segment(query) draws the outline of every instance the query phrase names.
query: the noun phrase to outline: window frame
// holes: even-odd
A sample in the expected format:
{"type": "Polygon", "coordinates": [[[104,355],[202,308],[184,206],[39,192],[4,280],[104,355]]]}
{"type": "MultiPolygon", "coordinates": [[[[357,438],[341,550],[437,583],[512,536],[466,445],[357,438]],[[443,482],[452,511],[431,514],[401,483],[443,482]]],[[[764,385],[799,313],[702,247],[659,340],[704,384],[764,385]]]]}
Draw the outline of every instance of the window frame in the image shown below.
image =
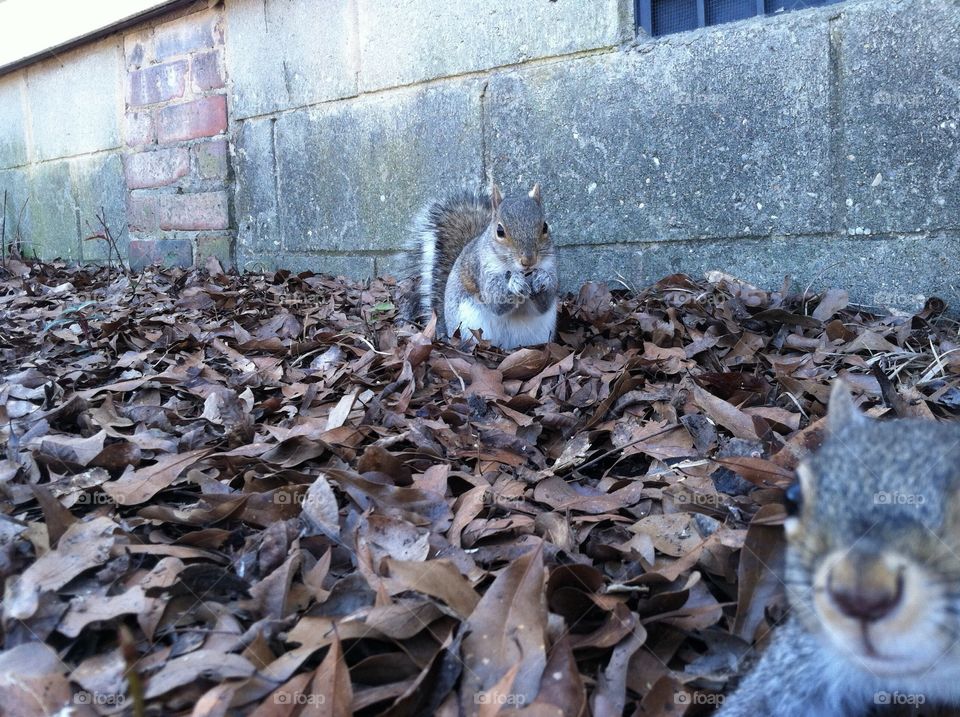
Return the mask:
{"type": "MultiPolygon", "coordinates": [[[[635,0],[635,12],[636,24],[638,28],[643,28],[649,37],[653,38],[664,37],[668,35],[692,31],[688,30],[654,35],[653,30],[653,5],[656,0],[635,0]]],[[[706,10],[707,0],[695,0],[697,12],[697,27],[692,29],[701,29],[705,27],[715,27],[728,22],[713,23],[708,25],[706,21],[706,10]]],[[[756,11],[752,18],[774,16],[782,11],[777,10],[769,14],[766,10],[766,0],[754,0],[756,11]]],[[[825,0],[825,6],[835,4],[843,0],[825,0]]],[[[817,8],[801,8],[799,10],[815,9],[817,8]]],[[[793,12],[797,10],[786,10],[782,12],[793,12]]],[[[740,22],[748,18],[731,22],[740,22]]]]}

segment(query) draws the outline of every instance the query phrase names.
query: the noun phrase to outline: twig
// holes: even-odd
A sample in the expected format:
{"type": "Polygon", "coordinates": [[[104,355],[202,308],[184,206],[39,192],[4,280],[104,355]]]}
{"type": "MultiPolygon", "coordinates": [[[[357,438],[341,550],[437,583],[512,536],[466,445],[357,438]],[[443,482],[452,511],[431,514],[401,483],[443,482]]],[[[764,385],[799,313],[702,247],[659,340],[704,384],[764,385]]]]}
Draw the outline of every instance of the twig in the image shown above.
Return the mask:
{"type": "Polygon", "coordinates": [[[622,445],[609,450],[583,464],[570,466],[574,468],[580,471],[602,460],[628,448],[676,429],[682,426],[678,425],[671,425],[659,430],[628,442],[622,445]]]}
{"type": "Polygon", "coordinates": [[[2,209],[0,209],[0,259],[5,267],[6,264],[5,226],[7,197],[7,190],[4,188],[2,209]]]}

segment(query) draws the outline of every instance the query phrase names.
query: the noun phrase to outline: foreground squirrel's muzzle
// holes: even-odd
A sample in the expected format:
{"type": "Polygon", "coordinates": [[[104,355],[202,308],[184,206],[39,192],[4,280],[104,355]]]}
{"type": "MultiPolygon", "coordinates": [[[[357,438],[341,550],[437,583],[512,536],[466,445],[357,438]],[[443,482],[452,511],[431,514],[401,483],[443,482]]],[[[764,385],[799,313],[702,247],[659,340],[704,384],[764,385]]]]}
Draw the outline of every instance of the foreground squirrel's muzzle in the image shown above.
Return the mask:
{"type": "Polygon", "coordinates": [[[894,611],[902,603],[904,588],[903,567],[882,556],[861,554],[852,552],[833,565],[826,577],[826,595],[838,611],[847,617],[866,622],[874,622],[882,619],[894,611]]]}

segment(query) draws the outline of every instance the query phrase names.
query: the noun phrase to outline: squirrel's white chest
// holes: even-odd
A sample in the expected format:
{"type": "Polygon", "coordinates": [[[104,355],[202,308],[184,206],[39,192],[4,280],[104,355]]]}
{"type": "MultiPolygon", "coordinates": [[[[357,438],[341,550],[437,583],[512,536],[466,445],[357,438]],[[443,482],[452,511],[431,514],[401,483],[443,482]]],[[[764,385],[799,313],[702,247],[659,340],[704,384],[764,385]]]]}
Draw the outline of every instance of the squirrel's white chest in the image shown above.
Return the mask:
{"type": "Polygon", "coordinates": [[[527,301],[516,309],[506,314],[498,315],[482,304],[471,298],[464,298],[459,302],[456,316],[446,317],[450,335],[459,325],[462,336],[467,336],[470,330],[482,330],[484,338],[488,340],[494,345],[507,349],[530,345],[545,343],[552,339],[556,323],[556,300],[552,302],[545,312],[539,313],[532,301],[527,301]]]}

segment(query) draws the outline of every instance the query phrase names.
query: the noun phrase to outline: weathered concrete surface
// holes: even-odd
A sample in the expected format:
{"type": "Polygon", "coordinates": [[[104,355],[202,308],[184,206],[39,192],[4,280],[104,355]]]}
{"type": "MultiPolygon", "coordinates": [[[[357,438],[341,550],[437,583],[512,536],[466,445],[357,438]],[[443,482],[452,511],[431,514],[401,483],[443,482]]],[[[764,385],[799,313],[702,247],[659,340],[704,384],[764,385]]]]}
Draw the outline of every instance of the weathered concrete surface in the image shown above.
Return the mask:
{"type": "Polygon", "coordinates": [[[274,120],[270,119],[246,120],[238,124],[233,149],[233,160],[235,175],[234,213],[237,230],[237,261],[239,269],[246,269],[255,266],[275,266],[282,249],[282,242],[278,226],[275,163],[273,144],[274,120]]]}
{"type": "Polygon", "coordinates": [[[430,198],[456,187],[479,184],[481,175],[481,81],[470,81],[374,96],[350,103],[338,103],[286,114],[276,119],[275,128],[277,193],[259,172],[267,156],[268,128],[265,123],[239,132],[236,146],[238,186],[236,206],[242,249],[255,245],[281,247],[286,251],[349,252],[355,250],[381,250],[399,247],[414,213],[430,198]],[[278,221],[273,225],[271,201],[275,197],[278,221]]]}
{"type": "Polygon", "coordinates": [[[457,2],[446,0],[356,0],[358,4],[360,48],[360,85],[362,90],[378,89],[517,63],[533,59],[616,45],[632,36],[632,2],[628,0],[565,0],[559,3],[540,0],[468,0],[457,2]]]}
{"type": "Polygon", "coordinates": [[[14,169],[0,169],[0,223],[3,223],[3,195],[6,190],[6,203],[4,232],[8,245],[13,244],[18,236],[25,240],[30,236],[29,175],[29,167],[23,167],[14,169]]]}
{"type": "MultiPolygon", "coordinates": [[[[102,210],[108,227],[122,255],[126,259],[129,242],[127,231],[126,187],[122,162],[118,152],[71,159],[69,163],[74,202],[78,213],[81,245],[80,251],[84,261],[104,261],[108,254],[107,243],[102,240],[84,240],[89,236],[103,231],[96,217],[102,210]]],[[[114,254],[112,261],[117,261],[114,254]]]]}
{"type": "Polygon", "coordinates": [[[0,77],[0,169],[26,164],[28,160],[25,108],[23,97],[24,85],[22,72],[0,77]]]}
{"type": "Polygon", "coordinates": [[[30,215],[29,232],[25,234],[25,251],[42,259],[60,258],[70,261],[81,261],[77,211],[70,174],[70,161],[58,160],[33,166],[30,170],[28,211],[30,215]]]}
{"type": "Polygon", "coordinates": [[[352,95],[357,92],[356,29],[356,10],[353,0],[325,0],[319,3],[314,0],[229,0],[226,4],[226,29],[229,46],[226,56],[227,71],[232,80],[232,114],[238,119],[352,95]]]}
{"type": "Polygon", "coordinates": [[[122,42],[114,37],[90,46],[86,46],[28,68],[27,87],[35,161],[66,157],[114,148],[121,145],[120,128],[124,98],[123,90],[124,64],[122,42]]]}
{"type": "Polygon", "coordinates": [[[838,195],[847,231],[906,232],[960,226],[960,2],[949,0],[893,0],[889,2],[849,3],[836,7],[842,12],[835,29],[840,79],[841,120],[843,128],[843,152],[839,160],[838,195]]]}
{"type": "Polygon", "coordinates": [[[544,181],[544,197],[559,243],[616,242],[764,235],[772,233],[814,233],[831,230],[829,206],[828,27],[817,15],[796,21],[752,23],[686,35],[645,47],[642,52],[614,53],[494,76],[488,90],[487,146],[494,175],[508,187],[544,181]],[[744,58],[762,57],[763,62],[744,62],[744,58]]]}
{"type": "Polygon", "coordinates": [[[960,281],[957,270],[957,258],[960,254],[960,234],[935,233],[928,236],[855,237],[826,239],[822,237],[784,237],[713,242],[659,242],[626,249],[627,253],[639,252],[642,267],[634,285],[642,287],[672,273],[682,272],[701,277],[705,271],[718,269],[768,289],[780,288],[785,276],[790,275],[798,292],[812,282],[812,289],[841,288],[847,289],[853,302],[905,309],[920,309],[926,297],[937,295],[951,302],[954,312],[960,305],[960,281]]]}

